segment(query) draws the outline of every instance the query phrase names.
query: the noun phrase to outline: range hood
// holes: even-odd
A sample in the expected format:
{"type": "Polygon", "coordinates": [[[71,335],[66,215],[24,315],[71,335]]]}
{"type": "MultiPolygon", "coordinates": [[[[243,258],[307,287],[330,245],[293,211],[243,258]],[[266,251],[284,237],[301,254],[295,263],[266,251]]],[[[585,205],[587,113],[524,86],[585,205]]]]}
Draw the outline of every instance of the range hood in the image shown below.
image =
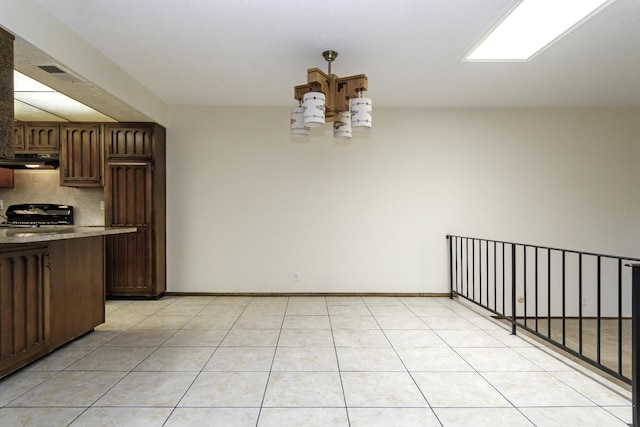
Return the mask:
{"type": "Polygon", "coordinates": [[[15,154],[14,159],[0,159],[0,168],[17,169],[57,169],[59,166],[59,154],[15,154]]]}

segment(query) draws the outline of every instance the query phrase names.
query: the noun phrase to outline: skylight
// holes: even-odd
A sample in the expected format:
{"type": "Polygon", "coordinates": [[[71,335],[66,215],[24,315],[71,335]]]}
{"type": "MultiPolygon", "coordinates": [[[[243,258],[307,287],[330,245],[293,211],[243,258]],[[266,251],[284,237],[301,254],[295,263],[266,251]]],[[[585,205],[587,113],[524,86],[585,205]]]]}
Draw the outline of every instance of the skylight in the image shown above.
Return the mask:
{"type": "Polygon", "coordinates": [[[613,2],[615,0],[523,0],[464,60],[473,61],[528,60],[544,48],[613,2]]]}
{"type": "Polygon", "coordinates": [[[16,120],[25,121],[78,121],[111,122],[115,120],[23,74],[14,69],[14,115],[16,120]]]}

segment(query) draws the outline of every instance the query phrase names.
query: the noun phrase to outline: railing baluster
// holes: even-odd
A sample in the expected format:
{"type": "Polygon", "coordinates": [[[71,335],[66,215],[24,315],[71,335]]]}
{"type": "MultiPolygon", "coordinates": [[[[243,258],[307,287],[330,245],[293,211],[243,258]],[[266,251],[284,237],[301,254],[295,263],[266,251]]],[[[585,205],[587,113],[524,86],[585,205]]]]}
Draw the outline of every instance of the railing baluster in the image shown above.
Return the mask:
{"type": "Polygon", "coordinates": [[[622,375],[622,344],[623,340],[622,327],[622,282],[622,259],[618,259],[618,326],[617,324],[618,330],[618,373],[622,375]]]}
{"type": "Polygon", "coordinates": [[[486,255],[485,259],[486,263],[486,278],[485,282],[486,288],[486,292],[487,306],[489,306],[489,298],[490,300],[489,293],[489,242],[487,239],[486,244],[486,249],[485,251],[486,255]]]}
{"type": "Polygon", "coordinates": [[[454,293],[454,283],[453,278],[454,272],[453,268],[454,264],[453,259],[453,241],[454,239],[449,236],[447,236],[448,243],[449,249],[449,273],[450,287],[450,291],[449,295],[450,299],[453,299],[454,293]]]}
{"type": "Polygon", "coordinates": [[[528,321],[527,314],[527,247],[525,244],[523,247],[523,300],[524,308],[523,306],[524,318],[524,322],[525,328],[527,325],[527,319],[528,321]]]}
{"type": "Polygon", "coordinates": [[[632,376],[631,380],[632,388],[632,427],[639,427],[640,423],[640,364],[637,362],[640,357],[640,264],[632,264],[632,343],[632,376]]]}
{"type": "Polygon", "coordinates": [[[494,266],[493,270],[494,272],[494,309],[497,309],[497,243],[493,241],[494,255],[494,266]]]}
{"type": "Polygon", "coordinates": [[[461,293],[462,289],[462,246],[463,248],[462,242],[462,238],[456,240],[456,277],[457,275],[456,282],[456,288],[457,292],[461,293]],[[458,257],[458,246],[460,250],[458,257]],[[459,262],[460,265],[458,265],[458,260],[459,262]]]}
{"type": "Polygon", "coordinates": [[[601,258],[602,257],[598,256],[597,261],[597,320],[597,345],[596,343],[597,351],[597,356],[596,360],[599,365],[601,362],[601,258]]]}
{"type": "Polygon", "coordinates": [[[547,333],[547,337],[551,340],[551,333],[552,329],[551,322],[552,320],[551,303],[551,250],[550,248],[548,251],[548,278],[547,287],[548,285],[547,294],[547,333]]]}
{"type": "Polygon", "coordinates": [[[512,246],[512,258],[511,262],[512,266],[511,278],[512,282],[511,292],[512,300],[512,335],[516,335],[516,276],[516,246],[514,243],[512,246]]]}
{"type": "Polygon", "coordinates": [[[502,246],[502,312],[505,313],[506,311],[505,288],[505,244],[503,241],[502,246]]]}
{"type": "Polygon", "coordinates": [[[459,268],[459,263],[458,252],[459,240],[457,237],[453,239],[454,247],[455,270],[454,279],[455,284],[454,289],[456,293],[459,291],[459,275],[460,277],[459,268]]]}
{"type": "Polygon", "coordinates": [[[471,267],[472,271],[471,278],[472,279],[471,286],[472,286],[471,291],[471,297],[475,302],[475,240],[477,239],[472,239],[471,244],[472,254],[471,267]]]}
{"type": "Polygon", "coordinates": [[[465,239],[465,261],[466,277],[466,290],[465,294],[468,298],[469,296],[469,246],[469,238],[465,239]]]}
{"type": "Polygon", "coordinates": [[[478,287],[479,293],[478,301],[481,305],[482,303],[482,295],[483,297],[482,290],[482,240],[478,240],[478,249],[479,253],[478,258],[478,275],[479,283],[478,287]]]}
{"type": "Polygon", "coordinates": [[[538,247],[535,247],[535,281],[534,288],[535,296],[534,300],[535,320],[535,331],[538,332],[538,319],[539,315],[538,310],[539,293],[538,288],[538,276],[539,272],[538,255],[538,247]]]}
{"type": "Polygon", "coordinates": [[[566,251],[562,251],[562,346],[566,345],[566,251]]]}
{"type": "Polygon", "coordinates": [[[582,254],[579,254],[578,262],[579,264],[578,268],[579,272],[578,281],[578,310],[579,314],[578,319],[579,325],[578,323],[579,334],[578,332],[579,346],[579,353],[583,355],[583,310],[582,306],[583,296],[583,263],[582,254]]]}

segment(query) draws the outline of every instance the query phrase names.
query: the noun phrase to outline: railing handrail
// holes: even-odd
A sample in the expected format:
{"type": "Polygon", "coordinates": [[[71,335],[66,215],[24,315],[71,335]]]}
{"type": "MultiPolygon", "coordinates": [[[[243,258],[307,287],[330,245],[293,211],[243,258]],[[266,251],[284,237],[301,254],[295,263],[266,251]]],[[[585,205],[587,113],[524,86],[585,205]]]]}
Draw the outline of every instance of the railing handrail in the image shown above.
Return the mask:
{"type": "Polygon", "coordinates": [[[447,240],[452,237],[457,238],[466,239],[484,242],[489,242],[510,245],[527,247],[569,253],[580,254],[599,257],[604,257],[628,261],[636,261],[640,263],[640,258],[622,256],[583,251],[545,246],[531,244],[512,242],[490,239],[448,234],[446,236],[447,240]]]}

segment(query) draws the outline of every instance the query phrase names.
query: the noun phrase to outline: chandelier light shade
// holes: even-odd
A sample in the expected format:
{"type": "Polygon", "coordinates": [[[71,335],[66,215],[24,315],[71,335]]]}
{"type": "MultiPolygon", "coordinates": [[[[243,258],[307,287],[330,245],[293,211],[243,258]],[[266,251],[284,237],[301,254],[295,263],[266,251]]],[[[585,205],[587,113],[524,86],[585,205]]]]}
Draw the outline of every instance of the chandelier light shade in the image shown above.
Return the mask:
{"type": "Polygon", "coordinates": [[[304,94],[303,98],[304,118],[304,125],[308,127],[317,127],[325,125],[325,116],[326,98],[324,93],[320,92],[309,92],[304,94]]]}
{"type": "Polygon", "coordinates": [[[351,112],[351,123],[353,130],[360,130],[367,129],[371,128],[372,124],[372,103],[371,99],[367,98],[354,98],[350,100],[351,112]]]}
{"type": "Polygon", "coordinates": [[[362,92],[368,90],[368,83],[367,76],[363,74],[345,77],[341,78],[331,72],[331,64],[338,56],[337,52],[331,50],[323,52],[323,56],[328,63],[328,74],[317,68],[307,69],[307,84],[294,86],[294,97],[304,109],[303,125],[299,125],[292,109],[291,124],[291,135],[304,135],[302,128],[319,127],[324,125],[326,121],[334,122],[334,138],[351,138],[351,129],[371,129],[372,105],[371,99],[362,97],[362,92]]]}
{"type": "Polygon", "coordinates": [[[307,136],[309,133],[309,128],[304,125],[304,107],[300,106],[301,107],[294,107],[291,111],[291,125],[290,129],[291,131],[291,135],[298,136],[307,136]]]}
{"type": "Polygon", "coordinates": [[[340,118],[334,122],[334,129],[333,134],[334,138],[343,139],[350,139],[352,136],[351,115],[351,111],[345,111],[340,113],[340,118]]]}

